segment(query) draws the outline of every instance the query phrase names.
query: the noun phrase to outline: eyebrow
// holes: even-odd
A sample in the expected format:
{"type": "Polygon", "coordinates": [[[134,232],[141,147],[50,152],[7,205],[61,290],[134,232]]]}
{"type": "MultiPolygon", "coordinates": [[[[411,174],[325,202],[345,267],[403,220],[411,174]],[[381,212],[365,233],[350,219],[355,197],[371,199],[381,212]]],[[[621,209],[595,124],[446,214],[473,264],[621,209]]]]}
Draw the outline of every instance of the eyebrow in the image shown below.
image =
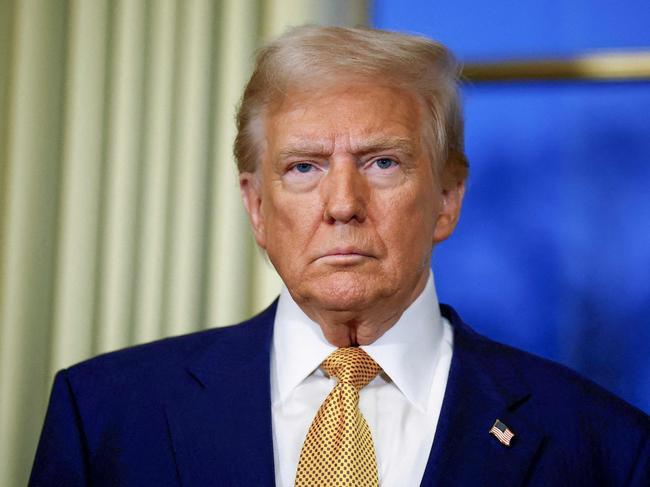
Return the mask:
{"type": "Polygon", "coordinates": [[[280,158],[286,158],[294,156],[307,157],[322,157],[331,155],[331,150],[327,150],[325,144],[311,142],[303,143],[297,142],[299,143],[290,143],[280,150],[280,158]]]}
{"type": "MultiPolygon", "coordinates": [[[[359,156],[386,151],[396,151],[408,156],[412,156],[415,150],[413,143],[410,139],[399,137],[381,136],[379,137],[366,139],[355,145],[351,149],[352,154],[359,156]]],[[[286,158],[294,156],[307,157],[325,157],[330,156],[332,152],[328,144],[316,142],[297,142],[290,143],[282,149],[279,154],[281,158],[286,158]]]]}
{"type": "Polygon", "coordinates": [[[352,147],[352,153],[359,155],[365,155],[371,153],[387,151],[397,151],[409,156],[413,155],[415,149],[413,143],[410,139],[399,137],[381,136],[376,138],[371,138],[363,140],[359,145],[352,147]]]}

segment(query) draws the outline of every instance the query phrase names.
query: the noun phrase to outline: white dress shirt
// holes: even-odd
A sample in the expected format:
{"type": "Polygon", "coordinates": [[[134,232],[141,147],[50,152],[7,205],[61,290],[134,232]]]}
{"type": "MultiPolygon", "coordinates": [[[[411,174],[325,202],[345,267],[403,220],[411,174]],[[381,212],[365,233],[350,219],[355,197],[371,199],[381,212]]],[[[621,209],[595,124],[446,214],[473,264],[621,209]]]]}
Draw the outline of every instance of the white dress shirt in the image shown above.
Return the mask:
{"type": "MultiPolygon", "coordinates": [[[[383,371],[360,392],[360,409],[371,431],[377,457],[379,485],[383,487],[404,487],[420,485],[432,445],[445,391],[453,349],[453,335],[449,322],[440,315],[433,277],[430,275],[425,289],[389,330],[371,345],[361,347],[380,365],[383,371]]],[[[274,454],[276,486],[281,487],[293,487],[301,449],[307,432],[319,407],[336,383],[336,379],[328,377],[319,366],[323,360],[337,348],[325,339],[319,325],[309,319],[295,302],[287,290],[282,289],[276,313],[271,356],[271,389],[274,454]]]]}

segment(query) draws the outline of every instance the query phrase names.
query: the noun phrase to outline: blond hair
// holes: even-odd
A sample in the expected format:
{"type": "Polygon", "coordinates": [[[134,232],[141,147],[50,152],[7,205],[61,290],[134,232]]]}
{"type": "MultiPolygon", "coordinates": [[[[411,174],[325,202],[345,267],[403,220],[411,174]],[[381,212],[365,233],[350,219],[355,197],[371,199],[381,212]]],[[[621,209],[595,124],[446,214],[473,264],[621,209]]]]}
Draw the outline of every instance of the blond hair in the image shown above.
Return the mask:
{"type": "Polygon", "coordinates": [[[375,81],[403,88],[417,95],[425,107],[424,138],[433,161],[440,168],[447,167],[463,180],[466,176],[468,164],[464,153],[462,109],[458,92],[459,67],[452,54],[442,45],[427,38],[367,28],[303,26],[293,28],[258,51],[254,71],[244,91],[237,115],[237,134],[234,146],[234,152],[239,172],[254,172],[259,166],[264,147],[263,126],[264,114],[271,104],[278,103],[292,90],[323,87],[350,81],[375,81]]]}

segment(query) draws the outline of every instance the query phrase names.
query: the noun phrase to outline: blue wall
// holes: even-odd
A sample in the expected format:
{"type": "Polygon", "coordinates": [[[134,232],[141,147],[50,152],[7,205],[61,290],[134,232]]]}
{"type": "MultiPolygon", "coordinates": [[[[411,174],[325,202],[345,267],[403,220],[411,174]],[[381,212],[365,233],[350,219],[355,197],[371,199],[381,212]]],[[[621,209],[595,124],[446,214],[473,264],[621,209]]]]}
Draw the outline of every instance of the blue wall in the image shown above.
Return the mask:
{"type": "MultiPolygon", "coordinates": [[[[434,252],[434,267],[441,300],[453,304],[476,329],[492,337],[569,365],[650,413],[650,83],[547,83],[482,84],[465,87],[467,150],[471,165],[471,175],[463,215],[455,236],[434,252]]],[[[374,22],[377,27],[425,34],[450,46],[461,60],[495,60],[514,57],[564,56],[601,48],[650,48],[650,2],[644,0],[621,2],[595,0],[471,2],[466,0],[426,1],[375,0],[374,22]]]]}
{"type": "Polygon", "coordinates": [[[374,0],[373,22],[376,27],[423,34],[441,41],[451,48],[461,59],[468,60],[529,56],[574,54],[601,48],[616,49],[650,46],[650,2],[646,0],[514,0],[374,0]]]}

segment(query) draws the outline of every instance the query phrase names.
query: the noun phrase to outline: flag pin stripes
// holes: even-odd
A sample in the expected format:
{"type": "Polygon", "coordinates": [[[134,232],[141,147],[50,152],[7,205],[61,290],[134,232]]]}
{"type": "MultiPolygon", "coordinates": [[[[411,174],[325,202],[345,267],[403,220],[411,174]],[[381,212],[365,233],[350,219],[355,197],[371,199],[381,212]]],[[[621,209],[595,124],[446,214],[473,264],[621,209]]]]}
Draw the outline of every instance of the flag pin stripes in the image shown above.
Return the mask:
{"type": "Polygon", "coordinates": [[[489,433],[493,435],[504,445],[510,447],[511,441],[515,435],[505,424],[498,419],[496,419],[495,423],[489,431],[489,433]]]}

